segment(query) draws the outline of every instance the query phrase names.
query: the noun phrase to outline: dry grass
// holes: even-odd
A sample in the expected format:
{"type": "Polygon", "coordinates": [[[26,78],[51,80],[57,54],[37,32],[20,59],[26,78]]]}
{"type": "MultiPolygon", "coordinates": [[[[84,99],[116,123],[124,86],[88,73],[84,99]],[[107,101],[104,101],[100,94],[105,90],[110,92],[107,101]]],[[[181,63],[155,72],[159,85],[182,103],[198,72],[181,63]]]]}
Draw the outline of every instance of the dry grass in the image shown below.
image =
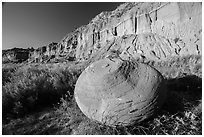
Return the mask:
{"type": "Polygon", "coordinates": [[[25,65],[21,67],[14,71],[3,71],[3,78],[8,77],[4,83],[3,81],[2,94],[2,102],[3,120],[8,122],[10,118],[15,118],[24,116],[29,113],[38,109],[40,109],[46,106],[49,106],[56,103],[62,96],[69,95],[71,99],[73,92],[75,83],[80,73],[80,71],[71,70],[66,64],[62,66],[48,65],[47,64],[43,65],[35,64],[30,65],[25,65]]]}
{"type": "MultiPolygon", "coordinates": [[[[197,56],[189,56],[179,59],[175,58],[170,61],[157,63],[153,62],[147,62],[149,63],[160,71],[165,78],[168,92],[167,99],[160,112],[152,118],[137,124],[125,127],[110,127],[89,119],[80,111],[73,97],[73,89],[78,76],[85,67],[84,65],[56,64],[50,64],[38,65],[40,64],[25,65],[8,74],[3,71],[3,75],[9,75],[10,78],[3,84],[3,88],[7,87],[6,93],[11,93],[11,89],[15,89],[15,93],[21,93],[15,96],[9,94],[3,95],[3,111],[5,106],[9,106],[9,101],[5,101],[4,99],[12,99],[16,102],[20,100],[18,96],[27,94],[32,96],[37,90],[33,90],[39,87],[46,86],[39,91],[47,93],[46,95],[52,96],[51,93],[60,93],[60,95],[56,101],[51,100],[47,100],[51,105],[43,105],[39,103],[42,108],[28,113],[25,111],[26,106],[16,107],[17,108],[16,112],[22,112],[21,117],[15,114],[13,118],[14,113],[13,113],[15,106],[12,106],[12,114],[8,110],[3,114],[3,118],[8,120],[3,123],[3,134],[61,134],[102,135],[106,134],[111,135],[142,135],[146,134],[150,135],[154,134],[165,135],[165,134],[176,135],[201,135],[202,133],[202,72],[201,68],[202,66],[201,57],[197,56]],[[30,68],[32,73],[31,75],[29,72],[30,68]],[[42,84],[37,86],[37,82],[42,84]],[[38,74],[39,78],[34,76],[38,74]],[[18,81],[14,80],[18,77],[18,81]],[[32,88],[31,85],[36,85],[32,88]],[[45,86],[46,81],[48,85],[45,86]],[[63,67],[63,70],[59,69],[63,67]]],[[[43,95],[42,98],[37,101],[46,99],[43,95]]]]}

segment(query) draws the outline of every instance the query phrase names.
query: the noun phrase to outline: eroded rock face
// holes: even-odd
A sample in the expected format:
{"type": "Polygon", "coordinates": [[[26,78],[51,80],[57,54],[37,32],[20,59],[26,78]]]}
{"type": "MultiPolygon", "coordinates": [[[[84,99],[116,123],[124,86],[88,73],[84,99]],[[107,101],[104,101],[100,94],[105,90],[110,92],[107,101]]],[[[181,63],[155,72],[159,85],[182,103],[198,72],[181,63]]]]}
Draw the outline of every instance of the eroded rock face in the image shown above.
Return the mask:
{"type": "Polygon", "coordinates": [[[28,48],[29,49],[18,48],[12,48],[14,49],[3,50],[2,53],[2,62],[5,63],[20,63],[27,60],[28,58],[29,60],[29,53],[33,51],[35,49],[30,48],[32,49],[28,48]]]}
{"type": "Polygon", "coordinates": [[[160,108],[163,103],[165,99],[165,95],[166,91],[163,82],[163,78],[161,74],[157,71],[151,67],[144,64],[133,62],[127,61],[123,61],[119,59],[107,59],[100,60],[92,64],[82,72],[76,84],[75,89],[75,98],[78,105],[83,113],[88,117],[94,120],[96,120],[104,124],[113,126],[118,125],[130,125],[136,122],[140,122],[150,117],[160,108]]]}
{"type": "Polygon", "coordinates": [[[58,56],[60,52],[57,45],[58,43],[53,42],[45,46],[41,47],[38,48],[31,52],[30,51],[29,57],[29,61],[40,62],[44,62],[49,61],[52,57],[53,56],[58,56]]]}
{"type": "Polygon", "coordinates": [[[187,2],[183,3],[171,2],[150,2],[140,3],[136,2],[134,3],[125,3],[121,5],[113,11],[101,13],[94,18],[86,25],[80,27],[68,34],[58,43],[52,48],[49,46],[46,47],[46,52],[40,48],[31,53],[31,57],[35,58],[41,62],[50,58],[54,55],[56,57],[73,58],[73,60],[82,61],[87,60],[98,54],[104,54],[112,48],[107,48],[107,44],[118,48],[124,58],[128,56],[133,58],[142,57],[156,61],[167,60],[169,57],[176,56],[180,57],[188,55],[202,55],[202,3],[196,2],[187,2]]]}
{"type": "MultiPolygon", "coordinates": [[[[182,56],[195,54],[196,55],[201,54],[202,40],[202,3],[184,3],[168,2],[164,3],[156,2],[150,3],[125,3],[119,6],[116,10],[109,12],[103,12],[95,17],[88,25],[80,27],[72,33],[67,35],[60,43],[68,53],[73,51],[77,59],[81,60],[85,60],[91,58],[95,54],[102,51],[104,47],[114,41],[113,45],[122,41],[124,35],[127,39],[131,39],[132,35],[136,35],[134,41],[129,41],[126,44],[130,44],[126,47],[129,48],[131,52],[128,56],[143,56],[147,58],[153,58],[154,61],[160,60],[164,60],[168,58],[168,56],[182,56]]],[[[121,52],[126,52],[126,49],[122,49],[121,52]]],[[[125,45],[120,43],[119,47],[124,48],[120,45],[125,45]]]]}

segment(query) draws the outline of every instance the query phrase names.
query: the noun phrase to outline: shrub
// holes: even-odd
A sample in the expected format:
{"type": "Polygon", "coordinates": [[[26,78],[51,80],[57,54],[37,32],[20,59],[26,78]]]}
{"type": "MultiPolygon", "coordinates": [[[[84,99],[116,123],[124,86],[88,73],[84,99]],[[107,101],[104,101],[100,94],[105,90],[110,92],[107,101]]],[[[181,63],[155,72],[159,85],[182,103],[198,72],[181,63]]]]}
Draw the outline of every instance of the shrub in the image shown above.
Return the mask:
{"type": "Polygon", "coordinates": [[[26,65],[20,68],[10,75],[9,81],[4,81],[5,85],[4,83],[2,90],[3,97],[2,104],[3,117],[5,118],[9,115],[15,116],[13,117],[19,116],[23,116],[31,111],[35,110],[54,104],[59,101],[60,97],[61,97],[67,94],[71,99],[73,95],[74,86],[77,79],[81,71],[70,71],[68,67],[65,64],[64,67],[58,67],[52,68],[51,65],[39,65],[36,64],[32,65],[26,65]]]}
{"type": "Polygon", "coordinates": [[[13,74],[17,69],[19,66],[14,64],[9,64],[11,65],[7,64],[3,64],[2,69],[2,85],[3,85],[8,82],[10,82],[10,79],[13,74]]]}

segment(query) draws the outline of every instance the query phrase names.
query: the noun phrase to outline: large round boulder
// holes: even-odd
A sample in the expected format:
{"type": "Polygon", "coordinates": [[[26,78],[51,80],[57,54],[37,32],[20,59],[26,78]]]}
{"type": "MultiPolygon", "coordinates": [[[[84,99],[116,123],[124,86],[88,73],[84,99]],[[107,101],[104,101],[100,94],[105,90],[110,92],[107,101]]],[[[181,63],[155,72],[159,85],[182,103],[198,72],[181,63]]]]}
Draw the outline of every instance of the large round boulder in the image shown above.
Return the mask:
{"type": "Polygon", "coordinates": [[[112,126],[118,125],[122,125],[124,126],[133,124],[136,122],[140,122],[154,115],[156,111],[160,108],[163,103],[165,99],[165,93],[166,93],[162,75],[158,71],[151,67],[147,65],[140,63],[128,61],[123,61],[119,59],[110,59],[106,58],[95,62],[85,69],[82,73],[77,81],[75,88],[75,98],[78,105],[81,110],[85,115],[91,119],[96,120],[104,124],[112,126]]]}

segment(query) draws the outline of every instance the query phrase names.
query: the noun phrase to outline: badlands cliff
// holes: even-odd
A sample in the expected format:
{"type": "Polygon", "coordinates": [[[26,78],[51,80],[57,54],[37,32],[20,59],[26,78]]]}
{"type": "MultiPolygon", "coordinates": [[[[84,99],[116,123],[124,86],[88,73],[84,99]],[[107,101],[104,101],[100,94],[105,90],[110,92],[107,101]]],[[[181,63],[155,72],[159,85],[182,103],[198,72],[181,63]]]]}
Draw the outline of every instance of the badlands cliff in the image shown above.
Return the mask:
{"type": "Polygon", "coordinates": [[[154,2],[150,3],[125,3],[119,6],[116,10],[109,12],[102,12],[94,18],[86,25],[79,28],[68,34],[58,43],[52,43],[47,46],[41,47],[31,52],[30,52],[28,60],[31,62],[38,62],[49,61],[54,58],[64,58],[71,61],[75,60],[80,61],[87,60],[93,58],[102,58],[107,56],[113,52],[117,52],[120,57],[124,59],[133,58],[140,58],[157,61],[160,60],[166,60],[170,57],[176,56],[195,55],[201,55],[202,45],[202,3],[173,3],[167,2],[163,3],[159,2],[154,2]]]}
{"type": "Polygon", "coordinates": [[[2,53],[2,59],[3,63],[20,63],[29,59],[29,54],[33,52],[35,50],[32,48],[25,49],[21,48],[12,48],[14,49],[3,50],[2,53]]]}

